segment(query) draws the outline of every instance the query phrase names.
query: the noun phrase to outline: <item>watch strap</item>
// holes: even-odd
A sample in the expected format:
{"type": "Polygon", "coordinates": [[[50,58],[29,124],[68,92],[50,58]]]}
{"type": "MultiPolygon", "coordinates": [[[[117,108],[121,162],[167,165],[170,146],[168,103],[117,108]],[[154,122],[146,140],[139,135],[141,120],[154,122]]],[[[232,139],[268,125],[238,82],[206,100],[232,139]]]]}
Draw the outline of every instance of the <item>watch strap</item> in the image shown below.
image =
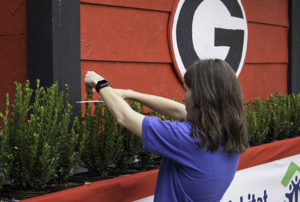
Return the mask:
{"type": "Polygon", "coordinates": [[[99,91],[103,88],[108,86],[111,87],[111,86],[108,81],[104,79],[105,80],[102,80],[98,81],[95,87],[96,90],[99,94],[99,91]]]}

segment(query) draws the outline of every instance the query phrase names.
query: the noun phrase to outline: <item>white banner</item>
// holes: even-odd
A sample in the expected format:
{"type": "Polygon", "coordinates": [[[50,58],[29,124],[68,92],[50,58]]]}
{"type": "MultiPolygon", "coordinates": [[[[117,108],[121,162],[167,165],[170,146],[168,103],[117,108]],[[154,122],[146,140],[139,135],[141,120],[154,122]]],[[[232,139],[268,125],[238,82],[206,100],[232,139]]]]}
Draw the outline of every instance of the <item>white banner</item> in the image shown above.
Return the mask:
{"type": "MultiPolygon", "coordinates": [[[[300,195],[300,184],[299,186],[300,178],[300,154],[278,160],[268,163],[237,171],[233,181],[220,202],[290,202],[298,202],[300,195]]],[[[148,202],[153,201],[153,196],[151,196],[138,200],[138,202],[148,202]]]]}
{"type": "Polygon", "coordinates": [[[299,183],[300,175],[300,154],[268,163],[263,164],[246,169],[241,170],[236,173],[235,177],[230,186],[223,197],[222,202],[268,202],[298,202],[298,197],[300,189],[299,183]]]}

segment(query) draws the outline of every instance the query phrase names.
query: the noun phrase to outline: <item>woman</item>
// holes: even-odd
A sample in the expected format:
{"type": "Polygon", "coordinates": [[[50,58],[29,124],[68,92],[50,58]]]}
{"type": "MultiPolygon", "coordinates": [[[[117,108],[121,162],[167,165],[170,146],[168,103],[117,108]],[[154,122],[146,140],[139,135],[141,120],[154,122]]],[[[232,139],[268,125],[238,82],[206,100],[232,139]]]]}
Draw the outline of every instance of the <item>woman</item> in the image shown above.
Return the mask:
{"type": "Polygon", "coordinates": [[[239,83],[231,67],[224,61],[216,59],[201,60],[189,67],[184,77],[184,84],[185,94],[183,98],[184,105],[175,101],[156,96],[140,93],[130,90],[113,90],[105,79],[94,72],[87,72],[85,79],[87,91],[91,92],[95,87],[119,124],[125,127],[143,139],[143,150],[159,153],[163,158],[161,163],[156,186],[154,200],[163,202],[172,201],[200,201],[207,202],[220,200],[233,179],[238,164],[240,153],[246,152],[248,145],[246,124],[241,97],[241,91],[239,83]],[[135,100],[177,121],[164,121],[156,117],[146,117],[132,110],[122,98],[135,100]]]}

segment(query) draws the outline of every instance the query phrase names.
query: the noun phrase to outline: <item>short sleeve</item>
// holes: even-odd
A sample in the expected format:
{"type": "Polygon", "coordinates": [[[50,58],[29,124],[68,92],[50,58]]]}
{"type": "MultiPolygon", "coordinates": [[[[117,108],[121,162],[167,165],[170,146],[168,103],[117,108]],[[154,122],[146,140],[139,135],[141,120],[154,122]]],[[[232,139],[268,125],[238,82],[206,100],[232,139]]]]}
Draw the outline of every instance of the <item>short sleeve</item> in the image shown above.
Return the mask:
{"type": "Polygon", "coordinates": [[[182,152],[185,151],[181,149],[187,140],[191,145],[191,139],[190,134],[191,128],[191,124],[187,122],[167,121],[163,121],[157,117],[145,117],[143,121],[142,127],[143,141],[143,149],[147,151],[154,152],[166,157],[170,158],[178,162],[180,156],[182,156],[182,152]]]}

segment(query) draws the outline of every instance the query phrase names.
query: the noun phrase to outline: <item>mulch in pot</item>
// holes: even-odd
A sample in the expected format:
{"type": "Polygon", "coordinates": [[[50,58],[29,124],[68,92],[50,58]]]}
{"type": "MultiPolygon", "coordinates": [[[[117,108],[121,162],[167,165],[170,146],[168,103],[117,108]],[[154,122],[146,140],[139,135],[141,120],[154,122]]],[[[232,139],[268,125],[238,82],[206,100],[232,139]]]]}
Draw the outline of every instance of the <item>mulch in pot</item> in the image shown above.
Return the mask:
{"type": "Polygon", "coordinates": [[[14,187],[10,185],[3,185],[1,190],[0,193],[0,199],[5,201],[9,201],[22,200],[38,196],[50,193],[48,190],[41,191],[25,190],[21,190],[14,187]]]}
{"type": "Polygon", "coordinates": [[[77,179],[72,177],[70,177],[67,181],[66,183],[58,184],[51,184],[46,186],[46,189],[50,191],[48,192],[54,192],[61,191],[67,189],[72,188],[86,184],[84,180],[77,179]]]}
{"type": "Polygon", "coordinates": [[[9,184],[5,185],[3,185],[0,191],[0,201],[5,201],[12,202],[16,200],[22,200],[31,198],[42,195],[47,194],[54,192],[60,191],[71,188],[83,185],[85,184],[85,181],[80,180],[71,178],[69,178],[66,183],[58,184],[52,184],[46,185],[44,189],[42,190],[24,190],[13,186],[9,184]]]}
{"type": "Polygon", "coordinates": [[[81,180],[87,183],[94,182],[98,181],[112,178],[117,177],[116,175],[109,174],[102,176],[101,176],[98,174],[94,172],[86,172],[82,173],[79,173],[72,176],[73,179],[81,180]]]}

